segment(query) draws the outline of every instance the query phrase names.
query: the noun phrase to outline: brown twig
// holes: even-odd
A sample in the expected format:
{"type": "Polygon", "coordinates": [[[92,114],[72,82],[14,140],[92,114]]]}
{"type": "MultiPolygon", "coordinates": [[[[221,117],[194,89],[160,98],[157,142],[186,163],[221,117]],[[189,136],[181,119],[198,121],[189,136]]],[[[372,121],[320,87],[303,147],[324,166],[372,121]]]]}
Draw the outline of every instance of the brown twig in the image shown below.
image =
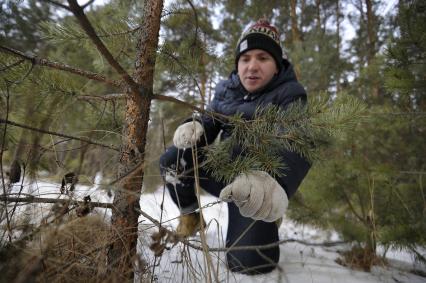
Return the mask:
{"type": "MultiPolygon", "coordinates": [[[[6,194],[6,188],[4,175],[3,164],[3,156],[5,143],[6,141],[7,126],[5,123],[4,127],[1,146],[0,151],[0,169],[2,186],[3,190],[3,194],[6,194]]],[[[7,209],[7,200],[4,200],[5,207],[4,209],[6,216],[6,222],[9,239],[10,243],[11,242],[11,238],[10,234],[11,230],[10,225],[10,221],[7,209]]],[[[9,115],[9,103],[10,97],[9,90],[9,86],[10,85],[6,84],[6,114],[5,118],[8,119],[9,115]]],[[[0,221],[3,215],[3,210],[0,210],[0,221]]],[[[1,237],[3,238],[4,233],[1,237]]]]}
{"type": "Polygon", "coordinates": [[[114,94],[100,95],[80,95],[75,98],[78,100],[88,101],[95,100],[112,101],[122,99],[126,99],[127,97],[127,95],[123,93],[112,93],[114,94]]]}
{"type": "MultiPolygon", "coordinates": [[[[35,203],[59,203],[64,204],[83,205],[87,205],[87,202],[68,199],[47,198],[31,197],[11,197],[7,195],[0,195],[0,200],[4,201],[13,202],[35,203]]],[[[113,204],[111,203],[94,202],[90,202],[91,207],[96,207],[114,209],[113,204]]]]}
{"type": "MultiPolygon", "coordinates": [[[[269,249],[282,244],[291,243],[297,243],[309,246],[330,247],[349,243],[346,241],[324,242],[318,243],[314,243],[306,241],[295,239],[288,239],[282,240],[272,243],[263,245],[247,246],[235,246],[226,248],[226,247],[222,248],[218,247],[217,248],[213,247],[209,247],[208,250],[210,252],[227,252],[237,250],[258,250],[269,249]]],[[[185,245],[186,245],[197,250],[204,251],[203,247],[198,245],[192,244],[188,239],[179,237],[176,234],[176,233],[168,229],[161,225],[159,221],[158,221],[142,210],[138,209],[139,213],[150,221],[156,226],[161,229],[163,229],[168,233],[176,237],[172,237],[185,245]]]]}
{"type": "Polygon", "coordinates": [[[4,67],[0,69],[0,72],[2,72],[14,67],[19,65],[24,62],[25,62],[25,59],[22,59],[18,60],[18,61],[11,64],[12,65],[7,65],[4,67]]]}
{"type": "Polygon", "coordinates": [[[121,82],[108,80],[105,76],[92,72],[84,70],[62,63],[48,60],[49,59],[38,58],[34,56],[27,55],[19,51],[9,47],[0,45],[0,51],[5,52],[24,59],[30,61],[34,65],[44,66],[59,70],[65,71],[74,74],[84,77],[88,79],[97,81],[102,82],[115,87],[121,87],[121,82]]]}
{"type": "MultiPolygon", "coordinates": [[[[235,246],[231,248],[209,248],[210,253],[211,252],[225,252],[239,250],[258,250],[269,249],[282,244],[291,243],[297,243],[309,246],[330,247],[348,243],[349,242],[343,241],[329,242],[313,243],[301,240],[295,239],[286,239],[284,240],[279,241],[269,244],[254,246],[235,246]]],[[[192,244],[187,241],[184,242],[184,243],[195,249],[203,251],[202,250],[204,249],[200,246],[192,244]]]]}
{"type": "Polygon", "coordinates": [[[152,98],[153,99],[159,100],[162,101],[167,101],[175,103],[192,109],[197,111],[201,113],[208,113],[213,115],[222,117],[226,117],[226,116],[211,112],[205,110],[192,104],[178,99],[170,96],[167,96],[158,94],[154,94],[152,98]]]}
{"type": "Polygon", "coordinates": [[[0,118],[0,124],[5,123],[3,124],[7,124],[18,127],[46,134],[48,134],[65,138],[74,139],[72,140],[77,140],[91,144],[96,145],[114,150],[115,151],[121,151],[117,148],[110,145],[107,145],[94,141],[84,138],[74,137],[76,136],[67,135],[62,133],[45,130],[29,126],[18,123],[0,118]]]}

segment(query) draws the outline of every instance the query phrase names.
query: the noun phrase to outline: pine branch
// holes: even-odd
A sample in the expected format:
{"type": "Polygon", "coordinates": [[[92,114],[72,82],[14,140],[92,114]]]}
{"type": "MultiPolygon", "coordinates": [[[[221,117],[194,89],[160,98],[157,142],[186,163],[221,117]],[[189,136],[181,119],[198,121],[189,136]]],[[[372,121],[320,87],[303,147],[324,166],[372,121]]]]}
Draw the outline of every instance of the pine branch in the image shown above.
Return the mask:
{"type": "Polygon", "coordinates": [[[86,7],[87,7],[93,3],[94,3],[95,0],[89,0],[87,3],[82,6],[83,11],[86,7]]]}
{"type": "MultiPolygon", "coordinates": [[[[42,22],[40,26],[42,29],[44,34],[44,38],[48,39],[55,43],[58,42],[68,41],[70,40],[75,41],[90,40],[90,38],[78,23],[70,22],[64,23],[42,22]]],[[[130,23],[126,22],[118,21],[120,22],[113,22],[111,26],[102,26],[100,27],[96,26],[96,31],[99,38],[107,39],[117,37],[126,37],[135,33],[142,28],[136,24],[134,28],[129,28],[130,23]],[[123,23],[125,22],[126,28],[122,28],[123,23]]],[[[126,44],[123,44],[123,40],[119,40],[118,44],[122,48],[126,48],[126,44]]]]}
{"type": "Polygon", "coordinates": [[[0,118],[0,123],[7,124],[18,127],[42,133],[71,139],[76,140],[77,140],[90,144],[96,145],[114,150],[119,152],[121,151],[117,148],[109,145],[107,145],[94,141],[84,138],[77,137],[57,132],[49,131],[29,126],[18,123],[0,118]]]}
{"type": "MultiPolygon", "coordinates": [[[[160,94],[153,94],[152,99],[156,100],[172,102],[173,103],[187,107],[195,111],[209,115],[210,115],[219,119],[227,120],[229,117],[225,115],[220,114],[205,110],[192,104],[178,99],[174,97],[162,95],[160,94]]],[[[82,95],[77,97],[76,99],[80,100],[84,100],[88,101],[93,100],[102,100],[106,101],[113,100],[124,99],[127,97],[126,94],[122,93],[117,93],[113,94],[110,94],[102,96],[90,95],[82,95]]]]}
{"type": "Polygon", "coordinates": [[[166,50],[162,49],[159,51],[175,61],[179,66],[181,68],[189,75],[195,84],[200,94],[202,93],[201,87],[199,85],[197,79],[191,74],[194,72],[192,72],[174,55],[166,50]]]}
{"type": "Polygon", "coordinates": [[[24,62],[26,61],[23,59],[21,59],[16,62],[6,66],[0,69],[0,72],[2,72],[12,68],[19,65],[24,62]]]}
{"type": "Polygon", "coordinates": [[[58,62],[47,60],[49,59],[38,58],[34,56],[27,55],[17,50],[4,46],[0,45],[0,51],[11,54],[14,56],[19,57],[31,62],[33,65],[46,66],[55,69],[68,72],[77,75],[84,77],[88,79],[97,81],[105,83],[111,86],[117,87],[121,87],[121,82],[108,80],[105,76],[95,73],[84,70],[58,62]]]}
{"type": "MultiPolygon", "coordinates": [[[[203,109],[192,104],[178,99],[174,97],[157,94],[152,95],[152,99],[160,100],[163,101],[167,101],[175,103],[179,105],[180,105],[191,108],[192,109],[201,113],[209,113],[209,112],[203,109]]],[[[215,113],[210,112],[212,115],[219,116],[223,118],[227,117],[226,116],[215,113]]]]}
{"type": "Polygon", "coordinates": [[[70,9],[80,24],[83,29],[95,45],[98,50],[108,62],[118,73],[132,90],[134,93],[138,93],[141,91],[139,86],[116,60],[105,45],[100,39],[97,35],[92,25],[85,14],[83,9],[76,0],[68,0],[69,5],[70,9]]]}
{"type": "Polygon", "coordinates": [[[80,95],[75,98],[78,100],[88,101],[95,100],[112,101],[116,100],[125,99],[127,98],[127,95],[123,93],[112,93],[114,94],[98,95],[80,95]]]}
{"type": "Polygon", "coordinates": [[[194,37],[192,45],[195,46],[196,46],[197,42],[198,30],[199,29],[198,16],[197,11],[193,4],[190,0],[186,0],[192,8],[195,21],[195,28],[194,37]]]}
{"type": "Polygon", "coordinates": [[[61,3],[51,0],[41,0],[43,1],[59,7],[69,11],[72,11],[69,9],[71,8],[61,3]]]}

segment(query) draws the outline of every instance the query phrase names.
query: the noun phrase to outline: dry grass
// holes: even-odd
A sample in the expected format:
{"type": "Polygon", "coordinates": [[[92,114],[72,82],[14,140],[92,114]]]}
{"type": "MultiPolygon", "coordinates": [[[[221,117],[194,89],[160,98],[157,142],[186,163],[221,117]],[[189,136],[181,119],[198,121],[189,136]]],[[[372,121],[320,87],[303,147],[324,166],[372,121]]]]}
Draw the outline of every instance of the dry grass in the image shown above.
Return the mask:
{"type": "Polygon", "coordinates": [[[354,246],[351,250],[342,252],[340,252],[341,256],[340,258],[336,259],[336,262],[341,265],[357,270],[361,270],[366,272],[370,272],[373,265],[383,266],[386,265],[385,259],[377,255],[372,251],[359,246],[354,246]]]}
{"type": "Polygon", "coordinates": [[[123,282],[130,280],[123,277],[123,270],[114,272],[111,268],[107,268],[107,252],[111,237],[111,228],[101,216],[90,216],[81,217],[68,216],[62,222],[42,228],[31,241],[25,243],[19,241],[2,249],[0,256],[0,270],[3,274],[1,282],[123,282]]]}

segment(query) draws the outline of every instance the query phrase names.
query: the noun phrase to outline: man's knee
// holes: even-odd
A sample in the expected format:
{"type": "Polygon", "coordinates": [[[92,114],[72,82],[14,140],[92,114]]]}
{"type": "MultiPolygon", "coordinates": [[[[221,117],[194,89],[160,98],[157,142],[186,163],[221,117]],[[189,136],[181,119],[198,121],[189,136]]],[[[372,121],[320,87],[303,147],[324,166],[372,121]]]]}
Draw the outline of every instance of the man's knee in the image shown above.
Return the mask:
{"type": "Polygon", "coordinates": [[[273,244],[278,242],[278,229],[275,223],[256,221],[250,218],[244,217],[240,214],[239,209],[232,203],[228,203],[229,213],[229,220],[227,236],[227,247],[230,247],[230,251],[227,254],[227,263],[230,270],[237,272],[248,274],[253,274],[266,273],[272,271],[276,266],[279,260],[279,246],[273,244]],[[252,246],[244,250],[232,250],[232,247],[243,247],[246,246],[252,246]],[[273,246],[266,249],[261,247],[272,244],[273,246]],[[253,248],[256,245],[257,249],[253,248]]]}

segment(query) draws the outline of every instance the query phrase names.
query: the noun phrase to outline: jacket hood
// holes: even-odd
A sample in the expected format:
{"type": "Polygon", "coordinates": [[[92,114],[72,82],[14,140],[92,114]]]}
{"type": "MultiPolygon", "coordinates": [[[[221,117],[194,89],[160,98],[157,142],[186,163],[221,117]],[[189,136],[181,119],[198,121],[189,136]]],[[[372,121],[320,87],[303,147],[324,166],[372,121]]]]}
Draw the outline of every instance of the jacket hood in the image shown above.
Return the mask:
{"type": "Polygon", "coordinates": [[[238,89],[245,94],[256,95],[266,92],[273,89],[282,84],[291,81],[297,81],[296,75],[294,71],[293,67],[291,63],[285,59],[282,60],[283,67],[278,74],[274,75],[270,82],[262,88],[250,94],[243,86],[238,75],[236,70],[232,71],[228,79],[226,86],[228,88],[234,89],[238,89]]]}

